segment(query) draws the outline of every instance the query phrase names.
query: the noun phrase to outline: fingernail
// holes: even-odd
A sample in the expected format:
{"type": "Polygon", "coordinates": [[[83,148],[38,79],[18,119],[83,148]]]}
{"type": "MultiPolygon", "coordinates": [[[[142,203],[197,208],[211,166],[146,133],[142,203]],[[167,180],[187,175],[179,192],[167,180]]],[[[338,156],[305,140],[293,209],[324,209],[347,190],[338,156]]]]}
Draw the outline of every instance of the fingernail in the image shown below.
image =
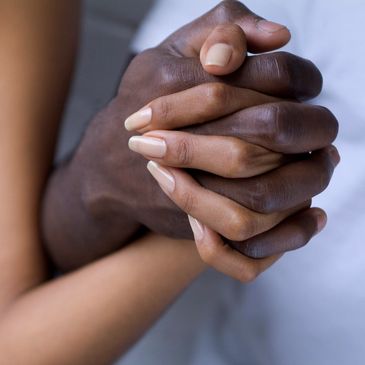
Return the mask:
{"type": "Polygon", "coordinates": [[[124,124],[126,129],[130,131],[135,130],[137,130],[145,127],[151,122],[152,118],[152,110],[149,106],[148,108],[144,108],[131,115],[131,116],[126,119],[124,124]]]}
{"type": "Polygon", "coordinates": [[[196,241],[200,241],[203,239],[204,235],[204,227],[199,221],[192,217],[193,216],[188,215],[189,222],[191,226],[192,232],[193,230],[194,237],[196,241]]]}
{"type": "Polygon", "coordinates": [[[129,139],[128,145],[131,150],[138,153],[152,157],[157,158],[161,158],[165,156],[167,148],[166,143],[164,140],[157,138],[141,136],[134,136],[129,139]]]}
{"type": "Polygon", "coordinates": [[[336,166],[338,165],[341,159],[338,151],[336,147],[332,146],[330,147],[329,148],[329,152],[331,159],[331,160],[335,167],[336,166]]]}
{"type": "Polygon", "coordinates": [[[207,53],[205,63],[206,66],[217,66],[222,67],[226,66],[229,62],[233,52],[233,50],[231,46],[227,44],[222,43],[218,43],[210,47],[207,53]]]}
{"type": "Polygon", "coordinates": [[[153,161],[149,161],[147,165],[147,168],[151,174],[156,180],[164,191],[167,193],[171,193],[174,191],[175,187],[175,180],[173,176],[164,168],[163,168],[157,163],[153,161]]]}
{"type": "Polygon", "coordinates": [[[323,230],[327,223],[327,215],[322,212],[318,212],[316,213],[317,219],[317,229],[316,234],[320,233],[323,230]]]}
{"type": "Polygon", "coordinates": [[[268,33],[274,33],[281,30],[286,28],[285,26],[280,24],[262,19],[263,20],[259,20],[256,24],[257,28],[262,31],[268,33]]]}

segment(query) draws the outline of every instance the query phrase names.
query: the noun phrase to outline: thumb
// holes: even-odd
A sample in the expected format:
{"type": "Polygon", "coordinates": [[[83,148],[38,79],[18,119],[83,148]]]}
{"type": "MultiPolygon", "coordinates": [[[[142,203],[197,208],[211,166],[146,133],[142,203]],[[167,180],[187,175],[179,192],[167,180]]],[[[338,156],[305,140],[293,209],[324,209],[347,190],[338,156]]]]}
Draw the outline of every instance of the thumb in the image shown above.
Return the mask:
{"type": "Polygon", "coordinates": [[[230,24],[234,24],[241,28],[246,37],[247,43],[247,50],[252,53],[267,52],[280,48],[290,41],[290,31],[283,25],[266,20],[254,13],[240,2],[232,0],[223,1],[210,11],[199,18],[183,27],[163,42],[162,46],[170,46],[186,57],[195,57],[200,54],[201,49],[208,38],[217,26],[230,24]]]}
{"type": "Polygon", "coordinates": [[[226,75],[235,71],[243,64],[247,51],[247,43],[245,34],[241,27],[235,24],[226,24],[222,25],[218,25],[207,38],[200,51],[200,60],[203,67],[208,73],[215,75],[226,75]]]}

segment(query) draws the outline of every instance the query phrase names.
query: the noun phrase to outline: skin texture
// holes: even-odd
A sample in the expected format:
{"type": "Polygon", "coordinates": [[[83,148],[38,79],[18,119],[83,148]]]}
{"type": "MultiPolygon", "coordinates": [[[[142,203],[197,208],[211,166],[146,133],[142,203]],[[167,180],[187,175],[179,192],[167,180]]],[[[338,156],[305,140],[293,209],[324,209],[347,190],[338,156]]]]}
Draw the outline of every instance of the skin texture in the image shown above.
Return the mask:
{"type": "MultiPolygon", "coordinates": [[[[202,46],[217,26],[230,22],[238,25],[246,31],[248,51],[270,50],[282,45],[289,40],[287,31],[280,30],[277,37],[258,30],[258,18],[236,1],[225,1],[206,15],[175,33],[158,47],[146,51],[135,58],[124,75],[117,96],[93,120],[72,159],[57,169],[51,177],[44,203],[43,218],[43,227],[47,250],[57,266],[64,270],[70,270],[115,250],[127,242],[144,226],[156,232],[176,238],[192,238],[191,230],[185,214],[163,194],[146,169],[146,163],[143,157],[129,151],[127,145],[129,138],[136,133],[124,131],[122,125],[124,120],[152,100],[162,96],[179,92],[208,82],[253,90],[259,93],[287,99],[291,101],[267,104],[237,111],[227,110],[226,115],[205,124],[187,127],[186,131],[194,134],[237,137],[279,153],[292,153],[305,152],[325,147],[333,141],[337,133],[337,121],[325,108],[304,106],[292,101],[309,99],[319,94],[322,84],[321,74],[311,62],[283,52],[247,57],[243,66],[229,75],[220,77],[207,73],[200,61],[202,46]],[[326,121],[320,127],[320,137],[312,139],[314,123],[309,118],[326,121]],[[294,126],[295,121],[302,127],[299,134],[294,126]],[[250,124],[241,122],[250,119],[250,124]]],[[[193,171],[192,174],[202,186],[252,210],[261,213],[270,213],[295,207],[309,200],[325,188],[338,161],[338,153],[333,149],[326,149],[311,156],[306,155],[299,165],[289,165],[258,177],[245,180],[224,178],[202,171],[193,171]]],[[[302,240],[276,235],[279,241],[273,241],[274,249],[263,244],[258,236],[247,253],[254,257],[264,257],[276,252],[297,248],[302,240]]],[[[213,105],[215,101],[225,97],[225,92],[223,87],[210,90],[213,105]]],[[[305,229],[313,233],[316,220],[313,215],[305,229]]],[[[179,205],[187,212],[190,200],[179,205]]],[[[235,63],[228,67],[226,72],[232,71],[237,67],[235,63]]],[[[237,226],[245,222],[237,220],[237,226]]],[[[243,237],[230,235],[234,239],[243,237]]]]}
{"type": "MultiPolygon", "coordinates": [[[[70,274],[51,280],[41,241],[38,222],[42,192],[51,163],[58,125],[72,70],[78,30],[79,4],[75,1],[51,2],[47,0],[0,0],[0,81],[1,106],[0,111],[0,164],[4,171],[0,183],[2,202],[0,209],[0,261],[3,271],[0,277],[0,345],[1,363],[18,365],[110,364],[130,347],[153,323],[178,295],[207,266],[201,261],[193,241],[173,240],[150,233],[127,247],[70,274]]],[[[216,233],[203,226],[202,234],[194,228],[199,255],[216,268],[244,282],[250,281],[276,261],[280,255],[253,261],[225,245],[216,233]]]]}
{"type": "MultiPolygon", "coordinates": [[[[268,251],[273,254],[304,246],[323,224],[325,217],[317,210],[307,210],[298,214],[296,219],[292,219],[291,215],[301,211],[309,206],[311,197],[316,195],[326,187],[338,162],[338,154],[334,146],[326,147],[337,134],[337,121],[329,111],[320,107],[284,102],[263,94],[219,84],[208,83],[174,94],[159,98],[151,102],[141,110],[151,109],[150,123],[141,130],[150,130],[141,137],[131,137],[129,144],[131,149],[164,166],[162,175],[169,175],[169,179],[159,179],[160,174],[152,173],[169,197],[184,211],[226,238],[228,243],[239,251],[250,257],[261,258],[267,256],[268,251]],[[257,128],[260,124],[256,122],[256,144],[247,142],[245,133],[230,133],[236,137],[199,135],[178,131],[152,130],[157,127],[169,129],[209,121],[216,113],[228,114],[245,107],[255,105],[256,102],[268,103],[267,108],[290,109],[300,121],[302,113],[306,119],[312,114],[321,119],[306,124],[306,139],[296,120],[289,120],[290,125],[285,121],[287,132],[282,127],[280,139],[263,132],[263,128],[257,128]],[[231,179],[231,189],[221,190],[219,195],[197,184],[187,173],[166,166],[202,170],[231,179]],[[295,145],[291,145],[290,140],[299,141],[295,145]],[[271,228],[276,239],[271,238],[271,228]],[[189,104],[189,110],[182,107],[189,104]],[[311,155],[306,152],[315,150],[311,155]],[[279,242],[275,246],[271,242],[279,242]]],[[[266,130],[275,131],[279,125],[278,118],[270,118],[271,126],[265,124],[266,130]]],[[[231,114],[221,124],[230,125],[230,119],[246,120],[231,114]]],[[[193,175],[200,181],[204,178],[201,172],[193,171],[193,175]]],[[[207,180],[212,175],[206,174],[207,180]]]]}
{"type": "MultiPolygon", "coordinates": [[[[3,270],[0,276],[0,364],[24,365],[49,365],[110,364],[130,347],[154,322],[179,294],[207,266],[201,261],[193,241],[174,240],[149,234],[123,249],[70,274],[51,280],[41,241],[38,220],[42,193],[51,163],[57,129],[73,66],[78,29],[79,4],[75,0],[52,2],[45,0],[0,0],[0,81],[1,106],[0,111],[0,164],[4,171],[0,183],[2,202],[0,209],[0,263],[3,270]]],[[[218,255],[230,269],[229,273],[247,283],[270,266],[277,259],[251,260],[235,252],[221,252],[219,244],[219,236],[213,234],[199,251],[205,256],[208,249],[212,257],[218,255]]]]}
{"type": "MultiPolygon", "coordinates": [[[[4,364],[55,365],[69,364],[73,365],[86,364],[105,365],[113,363],[133,345],[177,297],[205,268],[192,241],[175,241],[155,235],[147,235],[126,248],[58,279],[29,288],[26,293],[19,293],[0,313],[0,340],[1,360],[4,364]]],[[[247,267],[248,272],[264,269],[263,263],[258,267],[247,267]]]]}
{"type": "MultiPolygon", "coordinates": [[[[0,278],[0,363],[15,365],[49,365],[110,364],[130,347],[153,323],[178,295],[207,266],[201,261],[193,241],[174,240],[150,234],[119,251],[70,274],[51,280],[41,241],[38,221],[42,193],[51,163],[58,125],[72,71],[78,31],[79,5],[76,1],[51,2],[47,0],[0,0],[0,7],[0,81],[1,106],[0,111],[0,164],[3,170],[0,182],[1,205],[0,210],[0,260],[2,271],[0,278]]],[[[273,260],[251,261],[240,255],[238,270],[245,269],[246,276],[240,275],[241,280],[246,282],[270,266],[273,260]]]]}
{"type": "Polygon", "coordinates": [[[0,95],[0,163],[3,170],[0,181],[1,200],[0,221],[1,242],[0,249],[0,263],[3,273],[0,277],[0,313],[22,293],[44,281],[48,277],[47,265],[39,238],[39,216],[41,197],[51,166],[58,126],[71,77],[77,43],[79,8],[79,3],[72,1],[58,2],[53,5],[46,0],[24,1],[1,0],[0,5],[0,95]]]}

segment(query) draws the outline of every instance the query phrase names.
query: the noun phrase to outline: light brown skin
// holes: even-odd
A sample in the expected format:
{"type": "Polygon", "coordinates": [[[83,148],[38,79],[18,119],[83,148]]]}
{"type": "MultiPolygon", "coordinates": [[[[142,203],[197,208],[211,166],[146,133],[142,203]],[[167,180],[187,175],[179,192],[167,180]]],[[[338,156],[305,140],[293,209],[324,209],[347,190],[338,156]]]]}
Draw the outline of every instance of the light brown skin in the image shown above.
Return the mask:
{"type": "MultiPolygon", "coordinates": [[[[318,150],[314,155],[295,156],[298,160],[266,174],[243,179],[230,179],[241,170],[239,157],[234,165],[212,167],[207,160],[199,162],[195,167],[217,173],[221,176],[197,170],[190,172],[202,186],[227,198],[226,202],[262,214],[268,214],[297,209],[326,188],[339,157],[336,150],[327,148],[337,136],[338,124],[333,115],[325,108],[300,104],[294,100],[312,98],[320,92],[322,84],[321,74],[311,62],[283,52],[247,57],[242,67],[236,68],[244,60],[236,40],[245,31],[248,51],[267,51],[282,46],[291,36],[285,28],[273,33],[265,33],[258,29],[258,17],[237,1],[224,1],[210,12],[175,33],[159,46],[144,52],[135,58],[124,75],[117,96],[93,119],[73,158],[55,171],[51,178],[44,203],[43,226],[48,251],[58,267],[65,270],[73,269],[122,247],[143,225],[155,232],[177,238],[192,238],[192,233],[185,214],[163,194],[147,171],[145,159],[128,150],[127,141],[134,134],[123,130],[123,123],[126,118],[156,98],[180,92],[200,85],[201,89],[195,89],[195,94],[206,100],[211,115],[190,114],[191,123],[211,122],[187,127],[184,131],[195,134],[214,136],[228,136],[245,141],[238,150],[254,144],[283,155],[318,150]],[[232,42],[234,56],[225,70],[202,66],[207,49],[214,40],[232,42]],[[251,93],[248,104],[257,106],[244,109],[240,102],[242,92],[251,93]],[[214,110],[215,103],[222,105],[222,109],[214,110]],[[286,98],[285,102],[267,96],[286,98]],[[230,74],[218,77],[211,74],[230,74]],[[226,85],[232,86],[228,94],[226,85]],[[213,86],[201,85],[208,82],[213,86]],[[225,101],[232,98],[232,104],[225,101]],[[269,104],[257,105],[269,101],[269,104]]],[[[325,219],[322,212],[308,210],[263,234],[235,245],[252,257],[263,257],[297,248],[305,244],[317,230],[319,217],[325,219]]],[[[174,104],[172,114],[168,102],[157,114],[166,127],[176,128],[176,116],[194,106],[182,104],[179,110],[174,104]]],[[[221,224],[226,227],[231,240],[240,241],[248,236],[241,234],[247,218],[237,213],[233,226],[227,216],[221,224]]],[[[199,137],[180,138],[180,155],[176,154],[173,165],[189,167],[189,142],[199,137]]],[[[293,159],[286,156],[267,166],[258,166],[249,173],[261,173],[293,159]]],[[[228,149],[233,139],[216,137],[215,151],[228,149]]],[[[191,209],[191,196],[185,194],[185,201],[174,201],[188,213],[191,209]]],[[[272,224],[263,226],[253,233],[262,232],[285,218],[285,212],[272,224]]],[[[187,100],[194,91],[190,90],[185,93],[187,100]]],[[[204,143],[201,137],[199,144],[203,149],[204,143]]],[[[154,121],[153,128],[161,128],[154,121]]],[[[250,157],[245,163],[251,163],[250,157]]]]}
{"type": "MultiPolygon", "coordinates": [[[[0,347],[1,361],[7,364],[47,365],[52,364],[108,364],[133,344],[174,299],[205,267],[197,253],[192,241],[172,240],[154,235],[148,235],[119,251],[57,280],[50,280],[41,244],[38,217],[41,197],[47,173],[50,168],[54,142],[72,68],[77,35],[78,5],[76,1],[51,2],[47,0],[0,0],[0,39],[2,46],[0,51],[1,143],[0,164],[5,171],[0,182],[1,205],[0,210],[1,245],[0,260],[2,271],[0,278],[0,347]]],[[[274,262],[278,256],[260,260],[249,259],[223,244],[219,236],[207,227],[203,227],[203,235],[195,235],[200,256],[218,269],[244,282],[250,281],[274,262]]]]}
{"type": "Polygon", "coordinates": [[[23,0],[1,0],[0,5],[0,154],[2,172],[0,182],[1,199],[0,220],[1,243],[0,248],[0,264],[2,272],[0,276],[0,307],[1,311],[18,296],[46,279],[48,274],[47,267],[39,239],[39,214],[42,194],[51,165],[57,134],[57,129],[70,82],[77,42],[79,11],[77,2],[69,0],[50,7],[47,0],[37,0],[30,2],[23,0]]]}
{"type": "MultiPolygon", "coordinates": [[[[267,108],[276,108],[294,105],[262,94],[217,83],[207,83],[197,87],[156,99],[145,106],[152,109],[152,119],[148,126],[144,127],[140,132],[147,131],[142,137],[132,137],[131,141],[140,141],[134,151],[142,154],[147,158],[165,166],[164,171],[175,179],[176,188],[172,194],[166,193],[182,210],[198,219],[226,238],[228,243],[239,251],[251,257],[260,258],[302,246],[316,233],[324,227],[326,218],[323,212],[317,209],[301,211],[310,205],[308,200],[324,188],[339,160],[335,146],[325,147],[330,141],[331,135],[326,135],[327,128],[336,130],[336,121],[330,113],[323,108],[297,104],[296,115],[303,113],[308,115],[306,130],[307,135],[304,139],[302,129],[293,117],[290,121],[291,138],[294,144],[276,143],[272,140],[268,143],[266,136],[258,135],[252,144],[248,135],[232,132],[227,136],[215,136],[197,135],[179,131],[164,131],[157,128],[171,129],[208,121],[216,114],[223,113],[226,109],[228,114],[257,103],[268,103],[267,108]],[[234,188],[225,197],[203,188],[185,173],[175,167],[204,170],[224,177],[235,179],[234,183],[240,182],[239,200],[233,201],[228,199],[234,188]],[[276,189],[280,209],[274,208],[252,191],[259,185],[270,196],[276,189]],[[163,141],[165,146],[165,156],[155,156],[143,150],[143,143],[163,141]],[[284,181],[298,189],[295,195],[286,196],[286,191],[281,191],[284,181]],[[320,180],[321,166],[327,166],[329,176],[324,180],[320,180]],[[312,178],[318,173],[318,184],[313,183],[312,178]],[[280,244],[272,245],[274,234],[280,244]],[[318,150],[311,155],[305,155],[309,151],[318,150]],[[270,190],[262,185],[270,183],[270,190]],[[302,153],[300,158],[291,153],[302,153]],[[311,112],[315,118],[310,118],[311,112]]],[[[275,130],[278,121],[274,118],[270,129],[275,130]]],[[[251,120],[243,118],[242,124],[251,124],[251,120]]],[[[229,125],[229,120],[219,123],[229,125]]]]}
{"type": "MultiPolygon", "coordinates": [[[[51,162],[61,111],[67,91],[73,64],[78,28],[78,4],[75,0],[51,2],[47,0],[0,0],[0,7],[0,104],[0,165],[3,171],[0,181],[0,195],[2,199],[0,209],[0,262],[2,271],[0,277],[0,364],[19,365],[110,364],[133,344],[187,285],[205,268],[192,241],[175,241],[152,234],[147,235],[126,248],[72,273],[56,280],[49,280],[50,275],[41,243],[38,220],[42,193],[51,162]]],[[[246,267],[248,275],[253,269],[250,265],[246,267]]]]}

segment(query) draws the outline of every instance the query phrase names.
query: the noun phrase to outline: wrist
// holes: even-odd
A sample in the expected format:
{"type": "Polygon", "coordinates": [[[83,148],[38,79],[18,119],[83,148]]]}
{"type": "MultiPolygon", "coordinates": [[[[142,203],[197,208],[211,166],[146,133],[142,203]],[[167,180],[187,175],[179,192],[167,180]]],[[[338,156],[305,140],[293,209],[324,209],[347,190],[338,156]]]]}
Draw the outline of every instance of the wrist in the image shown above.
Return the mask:
{"type": "Polygon", "coordinates": [[[90,186],[97,192],[96,170],[88,167],[94,166],[88,162],[86,151],[82,142],[71,159],[55,170],[49,180],[44,199],[42,217],[42,226],[46,249],[56,266],[60,269],[66,271],[77,268],[118,249],[130,240],[139,229],[141,225],[128,218],[128,214],[122,214],[121,210],[115,210],[109,200],[100,194],[96,196],[90,194],[90,186]]]}
{"type": "MultiPolygon", "coordinates": [[[[82,204],[86,214],[93,220],[98,221],[109,219],[115,217],[123,220],[127,219],[133,222],[131,204],[134,200],[129,195],[128,172],[124,172],[125,168],[129,162],[129,157],[124,157],[124,145],[127,146],[127,138],[124,143],[122,130],[120,134],[120,153],[124,159],[119,167],[122,176],[112,173],[116,168],[113,164],[114,159],[117,152],[117,148],[110,145],[109,138],[109,133],[115,134],[115,114],[121,114],[122,110],[117,104],[116,100],[112,99],[104,109],[97,114],[91,122],[86,131],[83,138],[69,163],[69,175],[71,178],[71,182],[77,189],[82,204]],[[106,126],[109,122],[110,126],[106,126]]],[[[129,153],[129,148],[125,148],[129,153]]]]}
{"type": "Polygon", "coordinates": [[[150,259],[153,255],[153,252],[156,252],[155,259],[160,260],[166,271],[173,275],[172,280],[188,284],[192,281],[209,267],[202,260],[197,250],[195,242],[191,240],[173,239],[153,233],[148,233],[143,239],[138,241],[136,246],[135,244],[130,248],[139,250],[139,255],[147,255],[150,259]],[[140,248],[137,247],[138,244],[140,248]]]}

